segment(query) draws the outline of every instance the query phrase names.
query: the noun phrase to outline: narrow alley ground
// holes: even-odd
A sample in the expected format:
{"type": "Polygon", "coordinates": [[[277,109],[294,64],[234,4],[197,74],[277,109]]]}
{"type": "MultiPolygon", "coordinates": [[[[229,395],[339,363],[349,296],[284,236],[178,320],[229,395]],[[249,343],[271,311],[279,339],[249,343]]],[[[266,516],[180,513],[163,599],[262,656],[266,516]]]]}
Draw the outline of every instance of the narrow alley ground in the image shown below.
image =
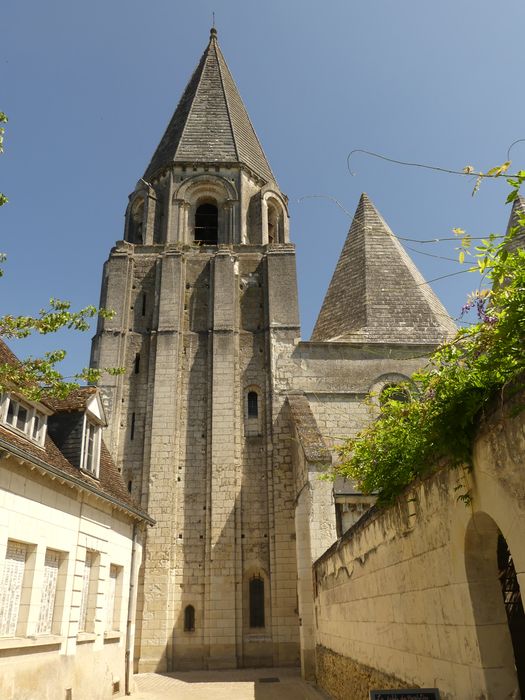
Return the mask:
{"type": "Polygon", "coordinates": [[[298,669],[274,668],[272,669],[251,669],[220,671],[199,671],[164,674],[149,673],[134,675],[135,691],[131,696],[132,700],[284,700],[326,700],[327,696],[323,694],[312,685],[302,680],[298,669]]]}

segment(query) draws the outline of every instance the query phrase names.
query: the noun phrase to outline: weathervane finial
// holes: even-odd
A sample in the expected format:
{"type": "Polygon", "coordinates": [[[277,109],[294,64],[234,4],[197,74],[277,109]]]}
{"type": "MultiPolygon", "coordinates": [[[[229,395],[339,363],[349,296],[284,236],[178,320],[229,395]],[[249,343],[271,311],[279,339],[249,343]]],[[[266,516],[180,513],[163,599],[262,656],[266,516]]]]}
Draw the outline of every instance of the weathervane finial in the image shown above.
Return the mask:
{"type": "Polygon", "coordinates": [[[215,12],[212,12],[212,27],[210,31],[210,39],[218,38],[217,37],[217,31],[215,25],[215,12]]]}

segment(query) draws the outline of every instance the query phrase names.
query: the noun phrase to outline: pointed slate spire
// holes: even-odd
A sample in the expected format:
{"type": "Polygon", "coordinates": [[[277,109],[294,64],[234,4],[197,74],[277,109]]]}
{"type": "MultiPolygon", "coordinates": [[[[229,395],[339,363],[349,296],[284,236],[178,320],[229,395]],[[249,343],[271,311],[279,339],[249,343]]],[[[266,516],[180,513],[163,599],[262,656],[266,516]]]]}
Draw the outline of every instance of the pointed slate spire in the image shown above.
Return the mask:
{"type": "Polygon", "coordinates": [[[362,194],[348,235],[325,298],[312,335],[312,341],[345,341],[369,343],[438,344],[455,333],[456,327],[443,306],[431,289],[366,194],[362,194]]]}
{"type": "Polygon", "coordinates": [[[148,181],[158,170],[174,162],[239,163],[244,164],[266,181],[276,181],[255,132],[234,81],[217,42],[217,31],[212,27],[209,43],[183,94],[181,99],[144,175],[148,181]]]}
{"type": "MultiPolygon", "coordinates": [[[[510,229],[519,225],[518,218],[525,216],[525,197],[518,195],[513,203],[512,209],[507,228],[507,234],[509,233],[510,229]]],[[[508,246],[509,250],[513,251],[518,248],[525,248],[525,228],[521,226],[508,246]]]]}

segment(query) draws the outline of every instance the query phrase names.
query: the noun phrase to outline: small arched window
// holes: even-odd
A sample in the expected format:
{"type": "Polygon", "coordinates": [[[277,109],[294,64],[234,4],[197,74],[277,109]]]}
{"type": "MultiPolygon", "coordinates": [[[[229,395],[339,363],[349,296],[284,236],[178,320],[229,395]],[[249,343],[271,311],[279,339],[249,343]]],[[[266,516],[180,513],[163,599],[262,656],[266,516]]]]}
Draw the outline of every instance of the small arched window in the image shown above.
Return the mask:
{"type": "Polygon", "coordinates": [[[250,628],[263,628],[265,624],[264,595],[264,580],[259,576],[254,576],[249,583],[249,601],[250,623],[250,628]]]}
{"type": "Polygon", "coordinates": [[[387,400],[392,400],[403,403],[409,403],[410,397],[407,388],[401,385],[392,383],[384,386],[381,391],[379,399],[380,404],[385,404],[387,400]]]}
{"type": "Polygon", "coordinates": [[[129,226],[129,242],[139,244],[143,244],[143,230],[144,208],[144,200],[140,198],[134,202],[131,211],[129,226]]]}
{"type": "Polygon", "coordinates": [[[247,397],[247,412],[248,418],[258,418],[259,413],[258,402],[258,396],[257,392],[253,391],[249,391],[247,397]]]}
{"type": "Polygon", "coordinates": [[[184,615],[184,631],[190,632],[195,631],[195,608],[191,605],[185,606],[184,615]]]}
{"type": "Polygon", "coordinates": [[[196,211],[195,216],[195,241],[210,244],[218,244],[218,210],[216,206],[212,204],[206,203],[199,206],[196,211]]]}

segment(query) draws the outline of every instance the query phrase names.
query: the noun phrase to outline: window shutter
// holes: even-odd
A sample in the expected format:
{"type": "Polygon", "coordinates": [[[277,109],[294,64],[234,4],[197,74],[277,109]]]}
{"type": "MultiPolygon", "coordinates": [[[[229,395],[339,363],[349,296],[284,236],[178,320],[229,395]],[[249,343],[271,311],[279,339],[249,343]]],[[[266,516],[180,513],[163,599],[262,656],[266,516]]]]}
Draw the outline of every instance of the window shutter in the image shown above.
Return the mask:
{"type": "Polygon", "coordinates": [[[51,634],[52,630],[53,615],[57,586],[58,576],[58,572],[60,561],[60,555],[57,551],[46,550],[43,579],[42,594],[41,603],[37,628],[37,634],[51,634]]]}
{"type": "Polygon", "coordinates": [[[16,632],[21,597],[27,552],[27,547],[23,544],[12,542],[8,542],[2,577],[0,583],[0,636],[15,636],[16,632]]]}

